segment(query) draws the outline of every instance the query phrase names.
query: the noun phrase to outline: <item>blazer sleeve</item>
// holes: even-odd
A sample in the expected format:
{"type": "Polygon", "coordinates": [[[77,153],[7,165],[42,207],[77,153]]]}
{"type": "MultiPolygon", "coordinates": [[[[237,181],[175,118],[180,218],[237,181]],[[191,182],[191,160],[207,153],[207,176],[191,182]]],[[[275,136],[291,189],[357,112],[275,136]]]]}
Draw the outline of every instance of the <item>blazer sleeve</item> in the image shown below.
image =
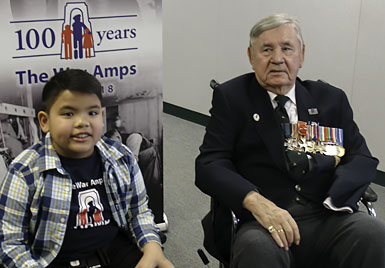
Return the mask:
{"type": "Polygon", "coordinates": [[[334,182],[331,187],[328,194],[332,198],[333,202],[337,207],[350,206],[354,210],[358,210],[358,205],[357,203],[366,189],[370,182],[374,180],[376,176],[376,169],[378,164],[378,160],[372,156],[366,144],[364,137],[360,134],[359,129],[353,119],[353,111],[344,92],[341,94],[340,105],[341,123],[343,130],[345,154],[335,171],[335,175],[334,182]]]}
{"type": "Polygon", "coordinates": [[[220,85],[213,91],[212,107],[210,110],[211,117],[205,134],[203,143],[200,148],[200,153],[196,160],[196,176],[195,183],[198,188],[218,201],[230,208],[238,214],[242,211],[245,212],[242,205],[243,200],[247,193],[256,188],[252,183],[241,176],[234,165],[235,147],[241,126],[242,116],[240,111],[240,107],[236,104],[239,98],[236,100],[220,85]]]}

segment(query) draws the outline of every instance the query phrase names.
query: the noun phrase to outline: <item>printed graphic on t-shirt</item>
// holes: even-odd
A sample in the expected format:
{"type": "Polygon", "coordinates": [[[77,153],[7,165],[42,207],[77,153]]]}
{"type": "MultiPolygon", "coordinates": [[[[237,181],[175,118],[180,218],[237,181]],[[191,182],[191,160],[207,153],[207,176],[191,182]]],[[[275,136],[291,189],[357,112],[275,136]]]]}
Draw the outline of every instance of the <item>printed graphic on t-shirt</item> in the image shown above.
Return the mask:
{"type": "MultiPolygon", "coordinates": [[[[81,229],[97,227],[98,226],[102,226],[106,225],[110,223],[110,219],[105,220],[103,215],[104,209],[103,205],[101,201],[100,195],[96,188],[85,190],[79,190],[78,195],[79,211],[76,218],[76,224],[74,227],[74,229],[82,228],[81,229]]],[[[90,184],[95,185],[102,184],[103,179],[91,179],[90,184]]],[[[84,185],[78,184],[73,184],[77,189],[87,187],[89,183],[81,183],[84,185]]]]}

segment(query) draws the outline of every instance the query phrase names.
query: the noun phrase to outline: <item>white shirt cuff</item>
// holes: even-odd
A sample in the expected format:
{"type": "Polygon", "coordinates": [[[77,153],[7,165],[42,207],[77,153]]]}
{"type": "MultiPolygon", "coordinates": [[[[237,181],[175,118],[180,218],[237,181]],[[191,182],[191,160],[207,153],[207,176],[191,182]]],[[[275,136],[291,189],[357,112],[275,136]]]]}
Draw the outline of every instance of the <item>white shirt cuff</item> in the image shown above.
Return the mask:
{"type": "Polygon", "coordinates": [[[353,209],[347,206],[341,207],[336,207],[333,203],[331,197],[329,197],[331,196],[327,197],[323,203],[324,206],[328,209],[335,211],[344,212],[353,213],[353,209]]]}

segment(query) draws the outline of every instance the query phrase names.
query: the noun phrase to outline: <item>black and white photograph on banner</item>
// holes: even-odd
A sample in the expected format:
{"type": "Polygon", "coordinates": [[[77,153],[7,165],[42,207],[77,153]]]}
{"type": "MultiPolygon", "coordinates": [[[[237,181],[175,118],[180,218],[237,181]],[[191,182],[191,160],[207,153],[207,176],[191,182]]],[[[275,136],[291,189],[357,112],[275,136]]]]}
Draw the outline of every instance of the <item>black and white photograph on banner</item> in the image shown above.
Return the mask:
{"type": "Polygon", "coordinates": [[[0,2],[0,29],[3,45],[1,50],[0,77],[2,84],[0,88],[0,114],[1,124],[0,151],[1,155],[0,166],[2,176],[9,162],[23,150],[38,141],[42,136],[36,116],[41,108],[41,95],[44,84],[59,71],[67,69],[82,69],[94,75],[102,83],[103,105],[105,109],[104,134],[114,139],[120,139],[134,154],[142,171],[150,201],[149,205],[155,217],[155,222],[161,225],[167,220],[163,212],[163,174],[162,123],[161,118],[162,108],[162,41],[161,0],[111,0],[107,1],[95,0],[72,1],[60,0],[6,0],[0,2]]]}

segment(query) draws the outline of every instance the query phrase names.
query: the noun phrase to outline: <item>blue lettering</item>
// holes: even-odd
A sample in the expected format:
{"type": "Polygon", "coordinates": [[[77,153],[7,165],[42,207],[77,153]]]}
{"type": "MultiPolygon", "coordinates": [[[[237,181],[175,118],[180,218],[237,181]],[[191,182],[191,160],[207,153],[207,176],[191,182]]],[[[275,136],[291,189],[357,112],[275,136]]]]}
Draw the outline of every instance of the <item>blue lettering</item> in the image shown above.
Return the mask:
{"type": "Polygon", "coordinates": [[[105,68],[105,76],[107,77],[111,77],[118,76],[118,68],[116,67],[107,67],[109,68],[105,68]]]}
{"type": "Polygon", "coordinates": [[[23,75],[27,72],[25,71],[16,71],[16,74],[19,75],[19,84],[22,85],[24,84],[23,79],[23,75]]]}
{"type": "Polygon", "coordinates": [[[101,67],[100,65],[96,65],[94,70],[94,74],[92,74],[96,77],[99,76],[101,78],[105,77],[103,76],[103,72],[101,67]]]}
{"type": "Polygon", "coordinates": [[[136,36],[136,29],[134,28],[135,29],[131,29],[131,33],[130,37],[133,38],[137,37],[136,36]]]}
{"type": "Polygon", "coordinates": [[[124,76],[127,75],[129,70],[127,66],[120,66],[120,73],[119,71],[120,75],[120,79],[123,79],[124,76]]]}
{"type": "Polygon", "coordinates": [[[130,68],[130,72],[131,70],[130,75],[132,75],[136,74],[137,70],[136,69],[136,65],[131,65],[130,68]]]}
{"type": "Polygon", "coordinates": [[[109,39],[109,40],[113,39],[113,36],[111,36],[115,33],[111,30],[110,29],[107,33],[107,39],[109,39]]]}
{"type": "Polygon", "coordinates": [[[108,40],[117,39],[115,40],[122,39],[135,38],[136,36],[136,29],[134,28],[132,29],[124,29],[120,30],[120,29],[114,31],[112,30],[97,31],[96,30],[99,41],[98,43],[97,41],[97,46],[100,46],[104,39],[105,36],[108,40]]]}
{"type": "Polygon", "coordinates": [[[136,74],[137,70],[136,69],[136,65],[127,66],[111,67],[107,67],[103,68],[99,65],[96,65],[94,71],[93,75],[96,77],[104,78],[105,77],[119,77],[120,81],[121,80],[126,76],[128,75],[132,75],[136,74]]]}
{"type": "Polygon", "coordinates": [[[102,31],[97,31],[97,33],[99,37],[100,42],[97,44],[99,46],[101,43],[106,32],[107,31],[100,32],[102,31]]]}
{"type": "Polygon", "coordinates": [[[55,44],[56,39],[54,30],[50,28],[46,28],[41,32],[33,28],[30,29],[26,31],[26,32],[22,30],[14,31],[17,35],[18,47],[16,50],[24,50],[27,48],[33,50],[39,48],[40,44],[42,43],[44,47],[48,49],[52,48],[55,44]],[[39,41],[41,40],[42,42],[39,41]],[[26,48],[25,46],[26,43],[26,48]]]}
{"type": "Polygon", "coordinates": [[[115,33],[115,39],[122,39],[121,34],[121,30],[116,30],[115,33]]]}
{"type": "Polygon", "coordinates": [[[46,83],[48,80],[48,73],[43,72],[39,74],[38,73],[34,73],[30,70],[26,70],[28,71],[17,71],[15,72],[18,77],[19,83],[21,85],[22,85],[26,82],[28,84],[46,83]]]}
{"type": "Polygon", "coordinates": [[[44,29],[42,36],[42,40],[43,44],[46,48],[52,48],[54,46],[55,40],[55,36],[54,32],[51,28],[48,28],[44,29]],[[50,41],[51,41],[49,45],[47,42],[47,30],[50,34],[50,41]]]}
{"type": "Polygon", "coordinates": [[[27,46],[31,49],[36,49],[38,47],[39,43],[39,35],[37,31],[38,30],[33,29],[29,29],[31,30],[27,31],[26,38],[27,46]],[[34,44],[31,43],[31,32],[34,33],[34,44]]]}
{"type": "Polygon", "coordinates": [[[41,73],[39,77],[39,81],[43,83],[49,82],[48,81],[48,77],[49,77],[47,73],[41,73]]]}

